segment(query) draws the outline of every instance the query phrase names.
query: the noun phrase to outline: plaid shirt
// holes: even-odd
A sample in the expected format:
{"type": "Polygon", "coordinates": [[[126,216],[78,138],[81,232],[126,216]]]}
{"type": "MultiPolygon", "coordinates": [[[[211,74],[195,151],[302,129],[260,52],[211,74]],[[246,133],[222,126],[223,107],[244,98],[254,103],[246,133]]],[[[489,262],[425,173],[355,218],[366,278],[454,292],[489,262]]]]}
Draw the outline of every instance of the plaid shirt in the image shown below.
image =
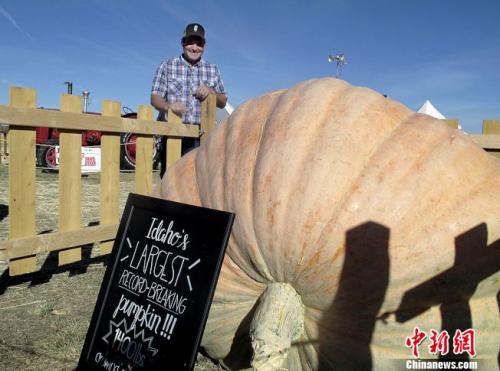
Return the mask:
{"type": "MultiPolygon", "coordinates": [[[[153,82],[151,94],[161,95],[169,103],[181,101],[188,111],[182,117],[183,122],[189,124],[200,124],[201,118],[201,102],[192,95],[202,83],[216,92],[225,94],[225,89],[217,66],[202,59],[194,65],[189,64],[182,56],[162,61],[157,70],[153,82]]],[[[167,117],[161,112],[157,120],[163,120],[167,117]]]]}

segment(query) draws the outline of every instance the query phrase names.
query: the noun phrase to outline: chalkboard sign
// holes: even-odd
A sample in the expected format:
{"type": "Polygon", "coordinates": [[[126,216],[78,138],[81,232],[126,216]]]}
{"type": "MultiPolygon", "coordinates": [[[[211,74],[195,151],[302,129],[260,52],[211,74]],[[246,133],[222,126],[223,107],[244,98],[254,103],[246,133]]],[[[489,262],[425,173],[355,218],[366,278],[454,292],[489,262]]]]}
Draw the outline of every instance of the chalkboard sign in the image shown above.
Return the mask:
{"type": "Polygon", "coordinates": [[[77,370],[110,370],[114,371],[137,370],[192,370],[204,329],[235,214],[133,194],[129,194],[125,208],[81,355],[77,370]]]}

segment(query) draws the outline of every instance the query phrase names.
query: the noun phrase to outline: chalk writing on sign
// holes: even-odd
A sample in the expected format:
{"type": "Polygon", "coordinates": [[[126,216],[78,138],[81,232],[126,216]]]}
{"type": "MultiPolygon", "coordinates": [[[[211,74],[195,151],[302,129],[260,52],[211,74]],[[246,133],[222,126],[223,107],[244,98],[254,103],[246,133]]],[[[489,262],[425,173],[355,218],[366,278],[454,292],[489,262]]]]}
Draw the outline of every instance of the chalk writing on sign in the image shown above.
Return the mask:
{"type": "Polygon", "coordinates": [[[180,204],[138,195],[130,195],[120,226],[113,251],[82,353],[78,369],[83,370],[93,368],[111,370],[151,370],[169,365],[168,369],[185,370],[192,369],[223,257],[234,215],[229,213],[180,204]]]}

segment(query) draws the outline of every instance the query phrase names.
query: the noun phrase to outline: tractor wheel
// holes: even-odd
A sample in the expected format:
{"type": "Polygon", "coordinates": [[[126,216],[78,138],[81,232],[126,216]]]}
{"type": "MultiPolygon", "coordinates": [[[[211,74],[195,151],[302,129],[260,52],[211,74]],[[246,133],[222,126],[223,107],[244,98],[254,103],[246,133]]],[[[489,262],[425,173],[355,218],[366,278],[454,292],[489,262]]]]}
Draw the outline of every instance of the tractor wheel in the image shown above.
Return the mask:
{"type": "Polygon", "coordinates": [[[38,145],[37,148],[36,159],[37,157],[37,166],[49,171],[54,171],[58,169],[58,165],[56,161],[56,150],[55,146],[59,145],[59,139],[50,139],[41,145],[38,145]]]}
{"type": "MultiPolygon", "coordinates": [[[[123,170],[135,170],[136,154],[136,144],[137,134],[133,133],[121,133],[120,164],[120,168],[123,170]]],[[[153,160],[153,169],[157,169],[160,159],[160,153],[159,146],[160,140],[158,137],[154,137],[153,160]]]]}

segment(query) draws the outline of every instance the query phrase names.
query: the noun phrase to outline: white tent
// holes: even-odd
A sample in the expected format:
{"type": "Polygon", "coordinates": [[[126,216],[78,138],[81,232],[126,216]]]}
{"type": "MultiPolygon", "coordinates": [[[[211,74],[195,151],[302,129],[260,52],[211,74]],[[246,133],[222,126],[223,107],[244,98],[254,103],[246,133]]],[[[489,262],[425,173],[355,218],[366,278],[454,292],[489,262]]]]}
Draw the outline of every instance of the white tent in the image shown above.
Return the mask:
{"type": "Polygon", "coordinates": [[[421,106],[417,112],[420,113],[426,114],[435,118],[441,119],[445,119],[446,117],[439,112],[432,104],[429,100],[425,100],[427,101],[421,106]]]}
{"type": "MultiPolygon", "coordinates": [[[[427,101],[421,106],[417,112],[419,113],[426,114],[432,117],[439,119],[446,119],[446,117],[439,112],[432,104],[429,100],[425,100],[427,101]]],[[[462,126],[458,123],[458,129],[462,131],[462,126]]]]}
{"type": "Polygon", "coordinates": [[[217,126],[221,124],[225,119],[231,115],[234,110],[234,109],[230,103],[228,101],[225,106],[224,109],[217,109],[216,112],[216,120],[217,126]]]}

